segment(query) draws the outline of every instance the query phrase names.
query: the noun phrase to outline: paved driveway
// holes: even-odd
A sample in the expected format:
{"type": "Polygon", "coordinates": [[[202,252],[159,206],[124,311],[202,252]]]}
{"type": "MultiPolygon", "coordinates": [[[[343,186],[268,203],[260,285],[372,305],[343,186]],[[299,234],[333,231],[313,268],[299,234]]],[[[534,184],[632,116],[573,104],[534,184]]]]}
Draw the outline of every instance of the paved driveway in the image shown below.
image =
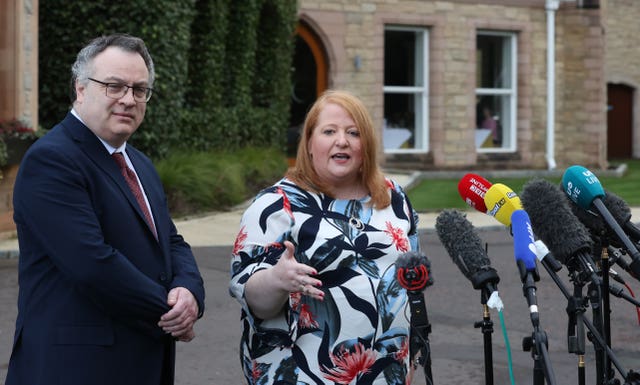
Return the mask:
{"type": "MultiPolygon", "coordinates": [[[[482,306],[480,302],[480,292],[475,290],[453,263],[442,246],[433,230],[423,230],[421,239],[424,252],[430,260],[435,284],[424,291],[428,315],[433,330],[429,336],[432,355],[432,368],[435,384],[485,384],[483,332],[474,327],[474,323],[482,320],[482,306]]],[[[197,339],[187,344],[178,344],[177,385],[219,385],[244,384],[240,370],[238,354],[238,344],[240,332],[239,306],[227,293],[230,246],[195,247],[198,262],[206,284],[207,296],[205,317],[196,324],[197,339]]],[[[489,245],[489,256],[501,279],[498,285],[500,295],[505,305],[504,317],[514,365],[514,376],[517,384],[532,384],[534,362],[530,352],[522,351],[523,338],[531,336],[533,330],[514,258],[511,237],[505,229],[479,230],[480,237],[489,245]]],[[[558,385],[577,384],[577,356],[567,352],[567,301],[543,267],[539,265],[541,280],[536,283],[541,325],[547,334],[549,342],[549,354],[558,385]]],[[[625,369],[638,371],[640,367],[640,329],[634,306],[619,298],[611,298],[612,349],[625,369]]],[[[16,260],[0,260],[0,379],[5,379],[16,313],[17,282],[16,260]]],[[[494,384],[510,384],[505,340],[497,311],[491,311],[494,332],[491,334],[494,384]]],[[[586,369],[588,385],[595,384],[594,344],[587,340],[586,369]]],[[[640,283],[622,274],[634,291],[640,293],[640,283]]],[[[424,373],[419,369],[412,384],[425,385],[424,373]]],[[[572,293],[573,288],[564,269],[558,273],[572,293]]],[[[585,314],[591,319],[590,307],[585,314]]]]}

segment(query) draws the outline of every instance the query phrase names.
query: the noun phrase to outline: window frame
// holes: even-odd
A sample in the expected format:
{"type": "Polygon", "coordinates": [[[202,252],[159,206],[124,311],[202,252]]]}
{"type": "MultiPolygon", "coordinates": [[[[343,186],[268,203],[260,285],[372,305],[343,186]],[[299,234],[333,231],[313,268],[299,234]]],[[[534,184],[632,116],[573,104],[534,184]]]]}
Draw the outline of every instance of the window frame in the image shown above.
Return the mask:
{"type": "MultiPolygon", "coordinates": [[[[395,24],[385,24],[384,31],[383,41],[386,41],[386,31],[394,31],[413,32],[420,35],[422,41],[420,46],[414,48],[422,50],[421,60],[422,64],[421,73],[417,73],[418,69],[418,65],[416,65],[416,79],[423,78],[422,86],[388,86],[383,82],[383,99],[388,94],[397,94],[414,95],[414,105],[416,112],[414,135],[420,130],[421,136],[420,140],[415,142],[414,148],[406,149],[387,149],[384,145],[384,139],[381,143],[385,154],[421,154],[430,152],[429,144],[430,140],[429,111],[429,29],[425,27],[407,26],[395,24]]],[[[415,52],[417,63],[420,52],[415,52]]],[[[386,56],[382,59],[386,65],[386,56]]],[[[383,131],[384,127],[380,129],[383,131]]]]}
{"type": "MultiPolygon", "coordinates": [[[[509,47],[511,51],[510,72],[510,88],[475,88],[475,100],[482,96],[496,96],[498,97],[509,96],[509,110],[508,132],[509,144],[498,147],[483,148],[481,147],[475,147],[478,153],[509,153],[517,151],[517,101],[518,95],[517,91],[518,79],[517,73],[518,63],[518,34],[513,31],[505,31],[485,29],[480,29],[476,31],[476,53],[477,51],[477,38],[482,35],[487,36],[501,36],[509,39],[509,47]]],[[[478,76],[480,75],[476,70],[476,84],[478,84],[478,76]]],[[[506,125],[503,124],[503,130],[506,125]]],[[[503,138],[506,137],[503,133],[503,138]]]]}

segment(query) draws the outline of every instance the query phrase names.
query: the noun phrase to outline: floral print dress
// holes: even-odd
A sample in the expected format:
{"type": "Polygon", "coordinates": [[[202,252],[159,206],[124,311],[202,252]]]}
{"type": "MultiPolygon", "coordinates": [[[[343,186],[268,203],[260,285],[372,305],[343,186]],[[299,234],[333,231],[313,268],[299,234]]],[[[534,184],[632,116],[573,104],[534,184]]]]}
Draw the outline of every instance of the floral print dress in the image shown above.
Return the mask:
{"type": "Polygon", "coordinates": [[[230,292],[242,305],[243,332],[240,345],[243,371],[248,384],[406,384],[409,367],[409,315],[406,292],[396,280],[395,261],[402,254],[411,250],[418,251],[417,216],[400,186],[387,179],[392,204],[380,211],[366,204],[370,197],[359,200],[339,200],[303,190],[286,178],[260,192],[243,216],[232,254],[230,292]],[[255,271],[273,267],[284,250],[286,239],[294,243],[296,260],[316,268],[325,295],[323,301],[291,292],[289,302],[276,318],[263,320],[253,316],[244,297],[244,284],[255,271]]]}

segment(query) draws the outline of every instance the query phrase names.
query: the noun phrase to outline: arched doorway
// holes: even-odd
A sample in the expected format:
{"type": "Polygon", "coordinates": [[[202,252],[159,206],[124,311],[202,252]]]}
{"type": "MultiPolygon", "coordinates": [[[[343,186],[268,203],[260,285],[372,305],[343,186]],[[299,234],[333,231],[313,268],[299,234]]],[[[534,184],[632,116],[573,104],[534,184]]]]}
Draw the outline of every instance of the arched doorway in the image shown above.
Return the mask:
{"type": "Polygon", "coordinates": [[[319,38],[305,23],[299,22],[296,28],[295,47],[293,66],[292,85],[289,128],[287,138],[287,154],[290,166],[294,164],[299,137],[307,111],[321,93],[327,89],[327,60],[325,51],[319,38]]]}
{"type": "Polygon", "coordinates": [[[633,100],[634,88],[625,85],[609,83],[607,89],[608,89],[607,118],[607,149],[608,159],[628,159],[632,157],[633,151],[633,131],[632,127],[633,117],[633,100]]]}

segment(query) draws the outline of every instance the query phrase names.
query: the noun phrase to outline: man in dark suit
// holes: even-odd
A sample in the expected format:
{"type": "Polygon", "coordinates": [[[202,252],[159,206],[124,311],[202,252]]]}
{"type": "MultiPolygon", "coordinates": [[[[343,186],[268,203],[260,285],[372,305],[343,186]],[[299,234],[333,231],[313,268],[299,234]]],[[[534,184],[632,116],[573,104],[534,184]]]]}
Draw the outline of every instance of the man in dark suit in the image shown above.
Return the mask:
{"type": "Polygon", "coordinates": [[[126,142],[142,122],[155,78],[153,62],[142,40],[128,35],[112,35],[96,38],[80,51],[72,69],[76,96],[71,112],[46,135],[37,141],[23,158],[14,189],[14,214],[20,247],[18,317],[6,385],[64,384],[71,385],[174,384],[175,340],[190,341],[194,336],[193,326],[204,310],[204,285],[190,247],[178,233],[170,217],[161,181],[150,160],[126,142]],[[120,151],[121,167],[111,156],[120,151]]]}

